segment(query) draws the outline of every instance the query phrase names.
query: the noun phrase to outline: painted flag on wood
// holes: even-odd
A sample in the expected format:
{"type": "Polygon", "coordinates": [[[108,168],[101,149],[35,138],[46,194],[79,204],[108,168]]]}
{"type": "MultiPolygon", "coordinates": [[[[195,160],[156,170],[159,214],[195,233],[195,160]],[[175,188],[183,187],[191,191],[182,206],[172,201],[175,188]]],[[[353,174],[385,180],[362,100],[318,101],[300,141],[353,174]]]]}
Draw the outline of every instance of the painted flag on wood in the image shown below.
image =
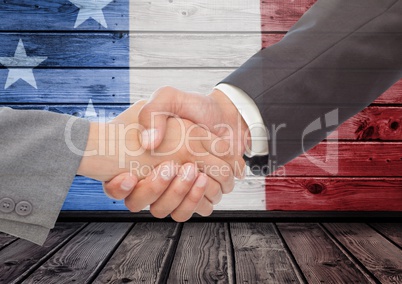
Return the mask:
{"type": "MultiPolygon", "coordinates": [[[[3,44],[0,48],[0,103],[22,109],[42,109],[75,115],[95,120],[101,116],[114,117],[137,100],[149,97],[159,86],[172,85],[185,90],[206,93],[210,92],[214,85],[224,78],[262,47],[260,1],[228,0],[220,1],[200,0],[196,1],[90,0],[46,0],[40,1],[10,0],[0,6],[0,39],[3,44]]],[[[79,176],[75,181],[64,204],[63,210],[125,210],[123,202],[112,201],[105,196],[100,183],[79,176]]],[[[265,195],[264,178],[257,181],[249,180],[238,186],[233,194],[227,197],[218,208],[232,210],[242,209],[253,210],[265,210],[265,195]]]]}
{"type": "MultiPolygon", "coordinates": [[[[268,1],[258,0],[196,0],[192,1],[178,0],[42,0],[38,1],[18,0],[8,0],[0,5],[0,104],[19,109],[41,109],[74,115],[93,120],[103,116],[111,119],[137,100],[147,98],[160,86],[169,85],[189,91],[209,93],[213,86],[232,72],[251,56],[262,48],[278,42],[295,22],[314,4],[315,0],[268,1]]],[[[340,127],[337,134],[342,141],[338,146],[341,152],[338,177],[329,177],[327,172],[311,163],[307,156],[299,157],[286,167],[287,178],[271,177],[266,180],[254,177],[238,183],[233,193],[226,196],[216,209],[227,210],[371,210],[398,210],[400,204],[388,205],[390,200],[401,199],[402,180],[398,176],[402,169],[402,159],[398,156],[402,152],[400,119],[401,111],[402,84],[399,83],[376,101],[376,105],[369,108],[340,127]],[[363,142],[372,139],[387,141],[383,143],[363,142]],[[375,207],[371,206],[370,199],[379,201],[375,207]],[[355,153],[355,161],[349,158],[351,153],[355,153]]],[[[64,204],[63,210],[126,210],[123,202],[112,201],[105,196],[100,183],[79,176],[75,181],[64,204]]],[[[332,136],[329,141],[322,143],[308,153],[321,157],[332,140],[337,137],[332,136]]]]}

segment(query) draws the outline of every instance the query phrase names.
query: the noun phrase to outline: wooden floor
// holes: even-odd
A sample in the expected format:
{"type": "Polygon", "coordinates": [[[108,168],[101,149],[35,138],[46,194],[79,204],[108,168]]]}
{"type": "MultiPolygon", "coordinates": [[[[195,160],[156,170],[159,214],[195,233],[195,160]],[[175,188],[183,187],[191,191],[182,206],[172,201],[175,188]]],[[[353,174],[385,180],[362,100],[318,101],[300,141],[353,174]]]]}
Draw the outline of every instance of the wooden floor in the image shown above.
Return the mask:
{"type": "Polygon", "coordinates": [[[402,283],[402,223],[380,223],[230,223],[188,223],[184,224],[168,223],[66,223],[57,223],[43,247],[6,235],[0,235],[0,283],[154,283],[300,283],[402,283]]]}

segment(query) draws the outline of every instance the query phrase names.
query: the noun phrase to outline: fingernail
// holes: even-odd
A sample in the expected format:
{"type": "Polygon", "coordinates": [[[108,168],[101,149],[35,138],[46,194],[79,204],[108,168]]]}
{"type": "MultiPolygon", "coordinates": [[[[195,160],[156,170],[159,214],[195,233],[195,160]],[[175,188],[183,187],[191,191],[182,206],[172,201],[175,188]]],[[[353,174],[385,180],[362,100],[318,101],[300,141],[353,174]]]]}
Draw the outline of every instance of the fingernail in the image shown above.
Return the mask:
{"type": "Polygon", "coordinates": [[[121,184],[121,186],[120,186],[122,190],[127,191],[131,190],[135,185],[135,181],[134,181],[130,178],[125,178],[121,184]]]}
{"type": "Polygon", "coordinates": [[[144,130],[141,134],[141,142],[144,148],[148,148],[153,144],[154,144],[158,132],[157,129],[151,129],[147,130],[144,130]]]}
{"type": "Polygon", "coordinates": [[[206,175],[205,174],[201,174],[198,178],[195,184],[197,186],[195,187],[201,188],[205,187],[207,183],[207,179],[208,180],[206,175]]]}
{"type": "Polygon", "coordinates": [[[183,173],[182,174],[181,181],[193,181],[195,177],[195,168],[192,166],[190,165],[185,168],[183,173]]]}
{"type": "Polygon", "coordinates": [[[160,174],[161,178],[167,181],[171,180],[175,175],[175,173],[174,168],[172,164],[165,164],[161,169],[160,174]]]}

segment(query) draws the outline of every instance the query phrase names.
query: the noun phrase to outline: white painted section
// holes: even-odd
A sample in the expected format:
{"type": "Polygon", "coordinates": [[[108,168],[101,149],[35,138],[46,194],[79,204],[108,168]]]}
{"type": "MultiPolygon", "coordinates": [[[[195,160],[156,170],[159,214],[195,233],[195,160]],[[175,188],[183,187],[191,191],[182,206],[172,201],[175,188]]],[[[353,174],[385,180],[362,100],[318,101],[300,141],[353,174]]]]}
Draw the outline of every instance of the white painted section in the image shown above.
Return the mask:
{"type": "MultiPolygon", "coordinates": [[[[130,2],[130,86],[131,104],[140,99],[146,99],[157,89],[162,86],[170,85],[183,90],[205,94],[209,93],[213,87],[232,72],[255,53],[261,49],[261,29],[260,0],[197,0],[193,1],[183,0],[159,0],[155,1],[135,0],[130,2]]],[[[216,206],[216,210],[266,210],[265,195],[265,183],[264,178],[248,178],[243,181],[238,181],[234,190],[231,194],[225,195],[221,203],[216,206]]]]}

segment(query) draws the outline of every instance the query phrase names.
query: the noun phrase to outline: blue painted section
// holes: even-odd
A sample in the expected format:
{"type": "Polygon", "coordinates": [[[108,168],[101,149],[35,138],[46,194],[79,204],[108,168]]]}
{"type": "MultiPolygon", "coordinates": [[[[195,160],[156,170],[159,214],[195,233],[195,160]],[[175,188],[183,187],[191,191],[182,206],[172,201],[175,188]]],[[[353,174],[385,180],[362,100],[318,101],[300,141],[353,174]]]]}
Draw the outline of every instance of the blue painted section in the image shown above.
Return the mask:
{"type": "Polygon", "coordinates": [[[69,210],[92,211],[101,210],[116,211],[127,210],[124,204],[124,201],[119,201],[113,200],[109,198],[104,194],[101,182],[96,181],[83,177],[76,177],[76,178],[68,194],[64,204],[61,210],[69,210]]]}
{"type": "Polygon", "coordinates": [[[114,104],[126,104],[130,101],[129,94],[129,72],[128,68],[120,69],[113,68],[109,69],[44,69],[36,68],[32,70],[37,83],[38,88],[37,90],[21,79],[4,91],[5,84],[9,71],[4,68],[0,70],[0,104],[21,103],[36,103],[45,104],[49,103],[68,104],[87,104],[91,98],[93,103],[114,104]]]}
{"type": "Polygon", "coordinates": [[[0,33],[0,42],[2,43],[0,49],[0,57],[13,57],[20,38],[22,40],[28,56],[43,56],[48,58],[37,67],[43,68],[63,68],[68,67],[89,68],[93,67],[102,68],[129,67],[129,37],[127,32],[118,32],[108,33],[0,33]]]}
{"type": "MultiPolygon", "coordinates": [[[[8,0],[1,2],[0,9],[0,31],[26,31],[73,30],[79,10],[80,9],[68,0],[8,0]]],[[[88,20],[74,30],[92,31],[101,30],[128,30],[129,24],[129,0],[114,0],[102,10],[108,27],[105,28],[93,19],[88,20]]]]}
{"type": "MultiPolygon", "coordinates": [[[[12,106],[17,109],[36,109],[50,111],[83,117],[90,99],[94,104],[97,115],[102,114],[109,118],[116,116],[128,107],[130,103],[129,60],[129,0],[113,0],[101,10],[107,23],[107,29],[93,19],[89,19],[75,29],[74,26],[80,9],[68,0],[7,0],[0,3],[0,57],[13,57],[20,39],[23,43],[28,57],[48,57],[40,65],[33,69],[37,90],[21,79],[8,88],[3,89],[10,70],[0,64],[0,104],[12,106]]],[[[83,177],[76,177],[62,210],[125,210],[124,203],[112,200],[105,196],[100,183],[83,177]]]]}

